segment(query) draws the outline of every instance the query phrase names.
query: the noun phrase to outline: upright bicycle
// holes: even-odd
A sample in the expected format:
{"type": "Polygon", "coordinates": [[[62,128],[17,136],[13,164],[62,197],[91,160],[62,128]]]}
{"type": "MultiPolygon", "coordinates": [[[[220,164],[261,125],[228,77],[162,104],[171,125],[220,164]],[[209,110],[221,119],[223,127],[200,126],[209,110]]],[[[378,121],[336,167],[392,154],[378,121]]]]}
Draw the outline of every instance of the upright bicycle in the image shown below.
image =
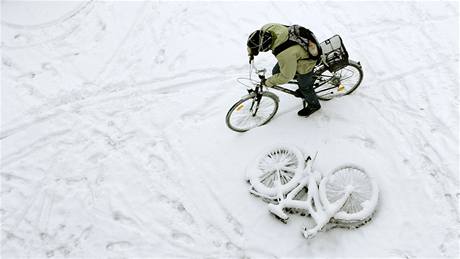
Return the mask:
{"type": "MultiPolygon", "coordinates": [[[[277,95],[268,90],[273,89],[295,96],[294,97],[302,98],[301,94],[286,87],[280,86],[267,87],[260,83],[265,79],[266,69],[257,69],[252,61],[250,65],[249,78],[241,78],[237,81],[247,87],[248,94],[244,96],[231,107],[226,116],[226,123],[229,128],[238,132],[244,132],[267,123],[273,118],[278,109],[279,103],[279,99],[277,95]],[[260,81],[251,79],[253,71],[257,74],[260,81]],[[244,79],[248,80],[249,84],[243,82],[244,79]]],[[[313,70],[315,79],[314,87],[316,94],[320,100],[326,101],[336,97],[347,95],[353,92],[361,83],[363,76],[363,71],[360,62],[350,60],[342,40],[338,34],[320,44],[323,53],[320,60],[313,70]]],[[[297,80],[293,79],[286,84],[290,85],[297,85],[297,80]]]]}

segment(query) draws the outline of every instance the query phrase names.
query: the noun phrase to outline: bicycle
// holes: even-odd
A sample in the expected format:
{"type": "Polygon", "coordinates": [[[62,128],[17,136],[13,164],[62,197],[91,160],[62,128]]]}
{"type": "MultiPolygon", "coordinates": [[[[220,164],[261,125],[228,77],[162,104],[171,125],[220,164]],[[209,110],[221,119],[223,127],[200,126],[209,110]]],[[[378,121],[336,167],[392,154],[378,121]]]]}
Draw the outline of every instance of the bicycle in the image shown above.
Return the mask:
{"type": "Polygon", "coordinates": [[[363,169],[354,165],[345,165],[338,168],[324,178],[320,172],[312,170],[314,159],[309,156],[305,159],[301,151],[297,148],[290,146],[283,145],[274,147],[261,154],[249,168],[247,177],[250,184],[250,193],[262,198],[269,203],[268,210],[285,224],[289,217],[287,213],[300,212],[310,220],[303,232],[304,238],[312,238],[320,231],[336,227],[349,228],[357,228],[370,221],[377,207],[379,190],[376,183],[363,169]]]}
{"type": "MultiPolygon", "coordinates": [[[[274,86],[268,87],[261,84],[265,79],[266,69],[256,69],[253,60],[250,64],[249,74],[249,78],[239,78],[238,82],[248,87],[248,95],[244,96],[231,107],[226,116],[226,124],[232,130],[239,132],[244,132],[267,123],[273,118],[277,111],[279,106],[279,99],[277,95],[269,91],[269,89],[274,89],[294,96],[298,98],[303,98],[300,93],[281,86],[274,86]],[[251,76],[254,71],[258,76],[260,81],[253,80],[251,76]],[[241,81],[245,79],[250,81],[251,85],[247,85],[241,81]]],[[[363,75],[362,67],[359,61],[353,61],[348,58],[348,54],[339,35],[336,35],[320,43],[323,54],[313,70],[315,81],[313,86],[317,95],[320,100],[326,101],[336,97],[347,95],[355,91],[362,81],[363,75]]],[[[289,85],[297,85],[298,81],[294,79],[286,83],[289,85]]],[[[302,105],[305,107],[305,100],[302,105]]]]}

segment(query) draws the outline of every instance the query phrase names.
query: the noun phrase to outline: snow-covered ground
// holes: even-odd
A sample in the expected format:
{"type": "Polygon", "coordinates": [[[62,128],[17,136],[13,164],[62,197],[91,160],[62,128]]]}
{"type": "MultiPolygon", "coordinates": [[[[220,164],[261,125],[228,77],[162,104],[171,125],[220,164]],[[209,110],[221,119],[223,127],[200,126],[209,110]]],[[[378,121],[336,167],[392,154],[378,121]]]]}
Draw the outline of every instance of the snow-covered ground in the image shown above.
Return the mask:
{"type": "MultiPolygon", "coordinates": [[[[1,154],[1,258],[34,258],[215,257],[246,257],[265,258],[288,257],[459,257],[459,250],[459,6],[458,2],[387,1],[377,2],[157,2],[28,2],[2,1],[1,154]],[[224,124],[225,112],[246,92],[234,79],[248,74],[245,41],[250,32],[269,22],[309,26],[321,41],[337,33],[342,36],[352,59],[362,61],[365,80],[354,94],[323,103],[322,109],[307,119],[297,117],[300,101],[280,93],[280,111],[268,125],[240,134],[230,131],[224,124]],[[244,170],[264,148],[280,142],[295,144],[308,153],[319,152],[316,169],[325,173],[344,163],[357,163],[376,179],[381,191],[378,212],[369,224],[356,230],[333,229],[307,241],[300,234],[303,219],[299,215],[285,226],[269,215],[266,204],[248,193],[244,170]]],[[[267,53],[256,60],[259,67],[271,68],[276,60],[267,53]]]]}

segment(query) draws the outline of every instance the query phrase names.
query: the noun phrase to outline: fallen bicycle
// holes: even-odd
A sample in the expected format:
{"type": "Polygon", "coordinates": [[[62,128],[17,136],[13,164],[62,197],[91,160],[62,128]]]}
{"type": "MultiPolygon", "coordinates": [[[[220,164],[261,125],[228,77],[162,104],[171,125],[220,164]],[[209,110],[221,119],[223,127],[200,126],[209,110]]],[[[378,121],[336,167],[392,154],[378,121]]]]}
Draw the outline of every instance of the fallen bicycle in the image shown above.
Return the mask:
{"type": "Polygon", "coordinates": [[[359,227],[370,221],[376,209],[378,201],[378,188],[374,180],[360,167],[353,165],[343,165],[324,177],[320,172],[313,170],[313,159],[309,156],[305,158],[304,154],[295,147],[283,145],[271,148],[260,155],[248,169],[248,181],[251,185],[250,192],[268,202],[268,210],[285,224],[289,217],[289,213],[298,212],[308,217],[310,224],[303,229],[304,238],[312,238],[321,230],[326,230],[336,227],[348,228],[350,229],[359,227]]]}

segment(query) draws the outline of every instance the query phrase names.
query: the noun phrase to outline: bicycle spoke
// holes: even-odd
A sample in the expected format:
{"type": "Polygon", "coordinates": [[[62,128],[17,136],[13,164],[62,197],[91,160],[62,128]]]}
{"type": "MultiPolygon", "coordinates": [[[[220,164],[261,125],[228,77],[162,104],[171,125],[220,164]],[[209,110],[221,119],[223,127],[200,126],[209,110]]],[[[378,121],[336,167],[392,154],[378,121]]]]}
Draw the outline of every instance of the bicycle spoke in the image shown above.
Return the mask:
{"type": "Polygon", "coordinates": [[[258,112],[259,113],[270,114],[273,109],[273,107],[259,107],[258,112]]]}
{"type": "Polygon", "coordinates": [[[243,123],[241,122],[245,122],[245,123],[249,120],[251,115],[245,115],[247,116],[242,116],[238,118],[235,119],[237,119],[237,123],[234,124],[238,125],[242,125],[243,123]]]}
{"type": "Polygon", "coordinates": [[[265,180],[269,177],[273,175],[274,171],[269,171],[263,174],[259,177],[260,179],[260,181],[264,181],[265,180]]]}
{"type": "Polygon", "coordinates": [[[270,177],[268,178],[266,179],[268,180],[262,181],[260,182],[267,186],[269,187],[273,187],[274,185],[274,177],[270,177]]]}
{"type": "Polygon", "coordinates": [[[296,172],[296,168],[288,167],[289,166],[285,166],[281,168],[283,171],[294,173],[296,172]]]}
{"type": "Polygon", "coordinates": [[[279,186],[283,185],[281,183],[281,176],[279,170],[276,170],[276,174],[274,175],[276,175],[275,179],[277,180],[279,186]]]}
{"type": "Polygon", "coordinates": [[[294,177],[294,173],[290,173],[290,172],[283,171],[283,175],[287,181],[288,182],[294,177]]]}

